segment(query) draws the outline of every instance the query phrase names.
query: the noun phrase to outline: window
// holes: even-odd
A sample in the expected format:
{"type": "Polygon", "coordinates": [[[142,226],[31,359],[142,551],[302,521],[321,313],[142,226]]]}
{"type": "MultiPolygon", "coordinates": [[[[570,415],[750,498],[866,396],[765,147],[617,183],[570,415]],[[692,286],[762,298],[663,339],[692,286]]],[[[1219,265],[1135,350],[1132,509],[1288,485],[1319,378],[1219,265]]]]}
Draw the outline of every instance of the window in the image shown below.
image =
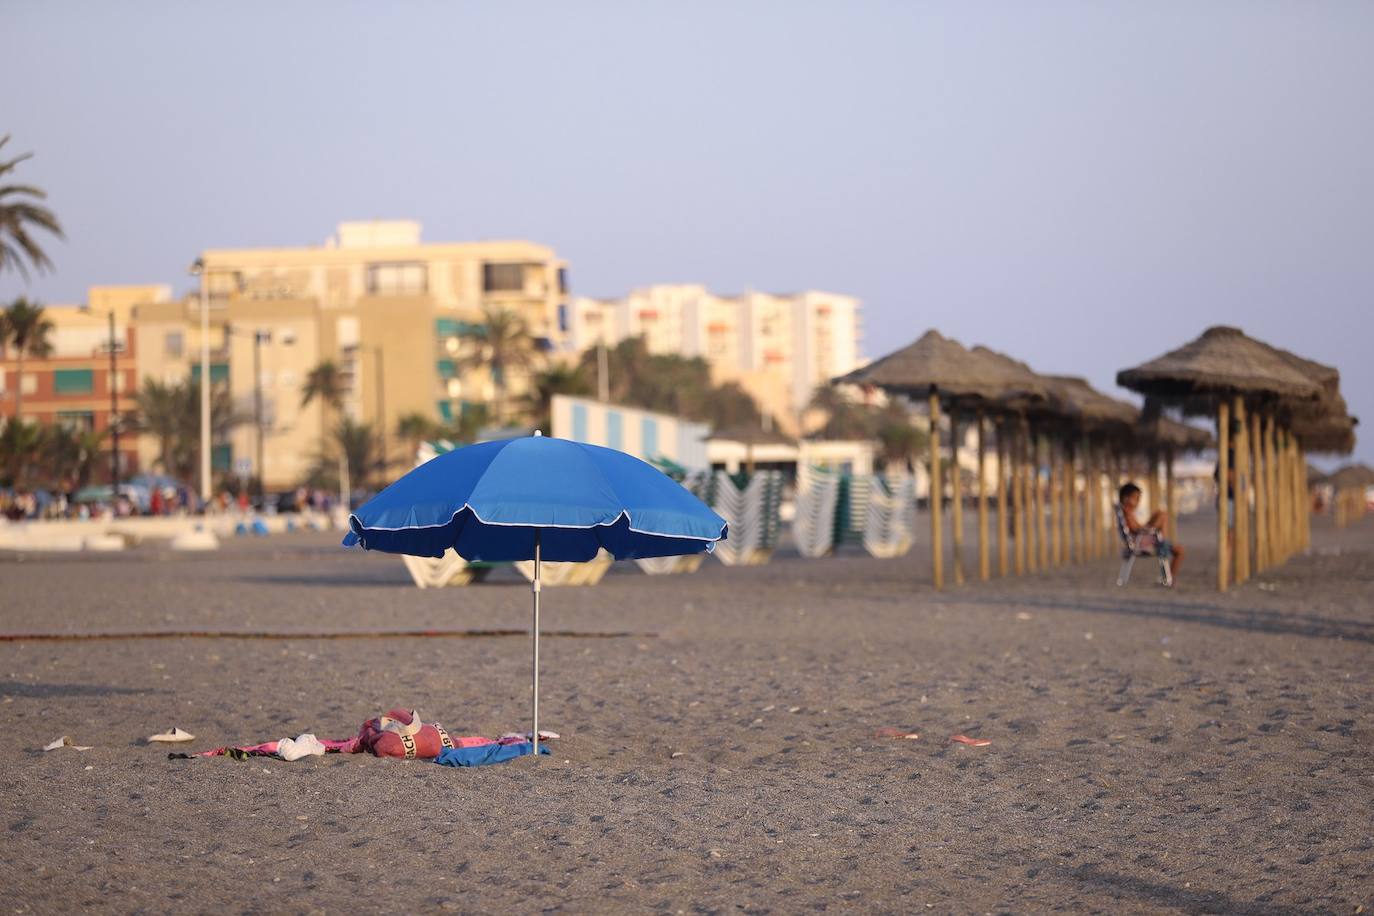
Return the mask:
{"type": "Polygon", "coordinates": [[[170,358],[182,358],[184,350],[184,334],[180,331],[172,331],[166,333],[164,339],[164,351],[166,356],[170,358]]]}
{"type": "Polygon", "coordinates": [[[572,440],[586,442],[587,440],[587,427],[588,413],[586,405],[582,404],[574,404],[572,407],[572,440]]]}
{"type": "Polygon", "coordinates": [[[566,294],[568,291],[568,272],[566,267],[560,267],[557,272],[558,286],[558,290],[560,294],[566,294]]]}
{"type": "Polygon", "coordinates": [[[21,380],[20,389],[24,395],[29,395],[36,394],[38,386],[38,381],[37,374],[33,373],[24,373],[21,380]]]}
{"type": "Polygon", "coordinates": [[[230,471],[233,466],[233,457],[232,446],[228,444],[213,445],[211,451],[211,459],[212,469],[217,471],[226,472],[230,471]]]}
{"type": "Polygon", "coordinates": [[[453,378],[457,373],[456,361],[449,359],[438,359],[436,368],[439,374],[442,378],[453,378]]]}
{"type": "Polygon", "coordinates": [[[644,457],[649,458],[657,456],[659,450],[658,445],[658,429],[656,420],[647,417],[641,419],[641,452],[644,457]]]}
{"type": "Polygon", "coordinates": [[[622,448],[623,438],[623,415],[618,411],[611,410],[607,412],[606,417],[607,445],[611,448],[618,450],[622,448]]]}
{"type": "Polygon", "coordinates": [[[505,264],[485,263],[483,267],[483,288],[485,292],[518,291],[524,291],[524,264],[505,264]]]}
{"type": "Polygon", "coordinates": [[[438,401],[437,408],[442,421],[447,424],[453,422],[453,412],[451,403],[447,401],[438,401]]]}
{"type": "Polygon", "coordinates": [[[59,369],[54,371],[53,376],[54,394],[92,394],[94,386],[93,382],[94,374],[92,369],[59,369]]]}
{"type": "Polygon", "coordinates": [[[206,277],[207,294],[212,297],[227,297],[237,295],[243,291],[243,281],[242,274],[237,271],[216,271],[208,273],[206,277]]]}
{"type": "Polygon", "coordinates": [[[427,289],[427,266],[422,263],[384,263],[369,265],[367,269],[367,290],[369,295],[400,295],[423,294],[427,289]]]}
{"type": "MultiPolygon", "coordinates": [[[[229,366],[225,363],[211,363],[210,368],[210,374],[211,384],[227,383],[229,379],[229,366]]],[[[198,361],[192,365],[191,379],[198,384],[201,376],[201,367],[198,361]]]]}
{"type": "Polygon", "coordinates": [[[59,425],[70,430],[77,430],[90,431],[94,429],[94,413],[90,411],[59,411],[56,416],[59,425]]]}

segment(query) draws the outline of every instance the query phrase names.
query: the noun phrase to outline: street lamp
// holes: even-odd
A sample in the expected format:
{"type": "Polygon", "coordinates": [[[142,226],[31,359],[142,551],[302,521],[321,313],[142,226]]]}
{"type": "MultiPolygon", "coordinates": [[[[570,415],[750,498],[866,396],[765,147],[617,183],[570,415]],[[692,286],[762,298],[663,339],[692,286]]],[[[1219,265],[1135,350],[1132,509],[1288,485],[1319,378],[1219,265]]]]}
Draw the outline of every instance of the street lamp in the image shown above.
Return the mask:
{"type": "MultiPolygon", "coordinates": [[[[256,457],[255,461],[258,483],[258,497],[264,496],[264,451],[265,429],[263,417],[263,400],[261,382],[261,346],[265,343],[270,344],[272,339],[270,331],[255,328],[251,333],[253,341],[254,419],[256,430],[256,457]]],[[[247,336],[248,332],[235,330],[230,324],[225,323],[225,335],[247,336]]]]}
{"type": "Polygon", "coordinates": [[[120,478],[119,423],[117,397],[117,342],[115,332],[115,315],[113,311],[96,310],[85,304],[81,310],[88,313],[97,314],[104,313],[108,320],[109,386],[110,398],[110,408],[108,424],[112,437],[111,468],[112,499],[118,499],[121,482],[120,478]]]}
{"type": "Polygon", "coordinates": [[[211,437],[208,290],[204,258],[197,258],[189,268],[190,275],[199,277],[200,331],[200,363],[201,367],[200,388],[200,493],[203,507],[208,507],[211,496],[211,437]]]}

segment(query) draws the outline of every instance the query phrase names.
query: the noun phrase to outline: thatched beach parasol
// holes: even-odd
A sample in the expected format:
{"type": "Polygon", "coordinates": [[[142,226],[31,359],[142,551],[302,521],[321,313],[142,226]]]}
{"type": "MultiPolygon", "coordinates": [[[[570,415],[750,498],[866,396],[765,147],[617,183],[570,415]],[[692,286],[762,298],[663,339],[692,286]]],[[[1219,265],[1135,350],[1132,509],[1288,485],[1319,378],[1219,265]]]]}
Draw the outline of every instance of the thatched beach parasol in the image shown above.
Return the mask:
{"type": "MultiPolygon", "coordinates": [[[[942,402],[951,410],[951,439],[955,457],[952,487],[952,506],[956,581],[963,582],[962,549],[962,493],[957,460],[959,411],[979,411],[1005,397],[1044,398],[1043,388],[1033,375],[1017,371],[974,353],[931,329],[916,341],[838,379],[837,383],[869,385],[916,399],[926,398],[930,415],[930,445],[932,552],[935,587],[943,587],[942,475],[939,436],[939,421],[942,402]]],[[[979,416],[980,470],[983,460],[983,422],[979,416]]],[[[985,546],[980,552],[980,576],[987,567],[985,546]]],[[[980,532],[986,528],[984,508],[980,510],[980,532]]],[[[980,473],[980,500],[985,508],[982,477],[980,473]]]]}
{"type": "Polygon", "coordinates": [[[1249,337],[1237,328],[1221,326],[1210,328],[1191,343],[1117,375],[1118,384],[1144,394],[1151,402],[1180,406],[1187,414],[1215,413],[1217,424],[1219,486],[1234,495],[1236,549],[1232,552],[1231,498],[1218,500],[1218,590],[1227,589],[1233,565],[1235,582],[1244,582],[1250,574],[1251,488],[1257,477],[1262,479],[1254,489],[1255,569],[1261,569],[1279,556],[1286,557],[1300,540],[1301,523],[1294,526],[1280,522],[1299,519],[1297,482],[1301,479],[1287,445],[1272,457],[1263,424],[1272,422],[1274,405],[1312,405],[1334,394],[1340,376],[1332,369],[1249,337]],[[1256,421],[1253,410],[1264,410],[1267,419],[1256,421]],[[1246,420],[1247,402],[1252,409],[1251,421],[1246,420]],[[1233,420],[1237,431],[1232,441],[1233,420]]]}

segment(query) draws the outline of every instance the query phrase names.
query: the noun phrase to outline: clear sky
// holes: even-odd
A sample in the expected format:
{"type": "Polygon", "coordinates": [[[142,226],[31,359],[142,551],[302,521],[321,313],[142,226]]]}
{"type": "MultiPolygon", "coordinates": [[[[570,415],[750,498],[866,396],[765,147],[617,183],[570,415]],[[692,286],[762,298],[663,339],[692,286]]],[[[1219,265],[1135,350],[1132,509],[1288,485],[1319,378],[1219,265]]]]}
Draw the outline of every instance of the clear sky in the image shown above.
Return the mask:
{"type": "Polygon", "coordinates": [[[186,290],[185,266],[205,247],[318,244],[344,219],[419,218],[429,241],[521,237],[552,244],[570,263],[574,293],[610,296],[654,282],[701,282],[718,291],[830,289],[863,299],[867,355],[878,356],[931,328],[1018,355],[1040,370],[1082,375],[1111,392],[1115,373],[1224,322],[1340,368],[1350,408],[1368,419],[1360,457],[1374,457],[1374,2],[960,3],[883,2],[161,3],[0,3],[0,59],[6,87],[0,129],[15,136],[6,152],[36,151],[20,177],[46,187],[69,239],[49,246],[58,269],[25,288],[14,276],[0,280],[0,299],[24,292],[53,303],[81,301],[89,284],[163,282],[186,290]]]}

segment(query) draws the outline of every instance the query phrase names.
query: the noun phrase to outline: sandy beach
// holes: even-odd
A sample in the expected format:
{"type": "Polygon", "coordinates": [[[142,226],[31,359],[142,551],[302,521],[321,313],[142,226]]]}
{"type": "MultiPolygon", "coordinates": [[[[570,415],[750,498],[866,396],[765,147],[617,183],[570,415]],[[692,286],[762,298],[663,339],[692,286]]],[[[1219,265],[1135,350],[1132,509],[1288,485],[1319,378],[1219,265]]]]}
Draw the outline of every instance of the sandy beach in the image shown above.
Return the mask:
{"type": "Polygon", "coordinates": [[[465,771],[354,755],[283,761],[173,760],[143,737],[175,725],[198,735],[190,750],[312,733],[344,737],[390,706],[414,707],[455,734],[495,734],[528,727],[528,637],[293,639],[291,633],[527,628],[529,589],[509,570],[476,587],[422,591],[412,587],[398,558],[343,551],[332,534],[233,540],[215,555],[175,555],[149,546],[118,555],[0,555],[0,631],[10,634],[208,630],[285,633],[282,639],[199,638],[0,642],[0,780],[5,834],[0,880],[11,912],[339,912],[353,910],[764,912],[1041,912],[1351,913],[1374,902],[1374,521],[1338,531],[1318,520],[1311,553],[1222,596],[1214,591],[1207,515],[1183,526],[1192,551],[1179,589],[1160,591],[1143,565],[1128,589],[1114,588],[1114,560],[932,593],[922,545],[904,559],[803,559],[785,550],[767,567],[731,570],[712,560],[691,577],[650,577],[622,564],[597,587],[545,590],[545,629],[543,656],[541,726],[561,732],[551,757],[465,771]],[[92,750],[38,750],[63,733],[92,750]],[[888,726],[919,732],[918,741],[874,736],[888,726]],[[955,733],[990,740],[985,748],[950,743],[955,733]]]}

